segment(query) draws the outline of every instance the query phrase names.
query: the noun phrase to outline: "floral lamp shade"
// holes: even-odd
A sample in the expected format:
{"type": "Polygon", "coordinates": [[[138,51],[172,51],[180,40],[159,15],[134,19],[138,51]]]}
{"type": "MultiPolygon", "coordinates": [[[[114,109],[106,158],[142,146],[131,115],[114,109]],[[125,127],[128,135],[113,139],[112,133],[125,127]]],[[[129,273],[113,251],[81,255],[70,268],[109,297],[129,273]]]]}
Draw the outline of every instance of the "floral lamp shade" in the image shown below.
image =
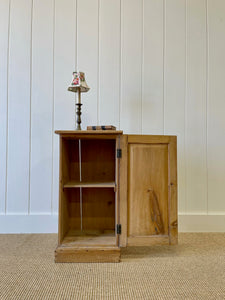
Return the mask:
{"type": "MultiPolygon", "coordinates": [[[[76,72],[76,71],[72,73],[72,81],[68,88],[68,91],[78,93],[78,100],[76,104],[76,116],[77,114],[76,123],[77,123],[76,130],[81,130],[81,108],[82,105],[81,100],[81,93],[86,92],[88,92],[90,88],[88,86],[85,80],[85,76],[84,72],[76,72]]],[[[75,98],[75,103],[76,101],[76,96],[75,98]]]]}
{"type": "Polygon", "coordinates": [[[88,92],[90,88],[88,86],[85,80],[85,74],[82,72],[73,72],[72,77],[72,81],[68,88],[68,91],[77,92],[88,92]]]}

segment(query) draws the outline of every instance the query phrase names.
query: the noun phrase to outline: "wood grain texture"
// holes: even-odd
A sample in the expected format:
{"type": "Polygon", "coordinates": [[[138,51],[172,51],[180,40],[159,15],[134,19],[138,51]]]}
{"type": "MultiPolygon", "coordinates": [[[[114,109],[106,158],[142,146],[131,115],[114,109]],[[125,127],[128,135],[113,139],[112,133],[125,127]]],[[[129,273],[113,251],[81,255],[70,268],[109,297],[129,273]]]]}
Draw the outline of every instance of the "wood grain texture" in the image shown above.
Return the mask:
{"type": "Polygon", "coordinates": [[[59,227],[58,240],[58,244],[62,244],[61,243],[64,237],[68,231],[70,227],[69,226],[69,218],[70,210],[67,193],[62,190],[60,190],[59,208],[60,208],[59,215],[59,227]]]}
{"type": "Polygon", "coordinates": [[[105,230],[115,230],[115,194],[114,189],[110,188],[87,188],[89,189],[82,188],[83,214],[83,229],[88,229],[88,230],[92,229],[105,230]]]}
{"type": "Polygon", "coordinates": [[[115,226],[117,221],[118,215],[116,202],[118,198],[116,195],[118,191],[116,187],[117,177],[115,166],[118,163],[116,159],[116,145],[118,146],[118,138],[117,145],[115,140],[118,135],[108,133],[97,135],[88,133],[80,135],[73,132],[66,131],[66,136],[63,130],[60,134],[60,204],[59,224],[59,243],[62,243],[62,240],[70,229],[90,230],[95,229],[103,231],[112,229],[115,233],[115,226]],[[81,146],[81,177],[82,181],[80,183],[79,146],[79,139],[81,146]],[[82,224],[81,226],[80,197],[80,187],[82,187],[82,224]],[[99,137],[99,139],[93,139],[92,136],[99,137]],[[108,178],[108,184],[105,182],[108,178]]]}
{"type": "Polygon", "coordinates": [[[58,208],[59,206],[58,215],[58,244],[62,244],[61,243],[65,235],[69,228],[69,217],[68,202],[64,193],[63,188],[64,181],[67,181],[69,177],[68,162],[68,157],[65,150],[67,144],[66,143],[63,139],[64,138],[60,137],[60,148],[59,169],[59,198],[58,202],[59,200],[58,208]]]}
{"type": "Polygon", "coordinates": [[[120,246],[120,236],[121,235],[117,234],[117,224],[120,224],[120,184],[120,158],[117,158],[117,149],[121,149],[120,146],[120,142],[121,136],[118,136],[117,140],[116,138],[115,151],[115,185],[116,185],[114,189],[115,195],[115,225],[116,241],[116,245],[120,246]]]}
{"type": "Polygon", "coordinates": [[[0,213],[5,213],[6,195],[6,174],[7,164],[6,166],[7,158],[7,136],[8,110],[8,106],[7,102],[8,102],[7,96],[8,92],[8,48],[9,26],[9,4],[10,4],[9,0],[0,1],[0,67],[1,65],[0,72],[0,137],[1,141],[0,146],[0,166],[1,164],[0,173],[0,213]]]}
{"type": "Polygon", "coordinates": [[[206,44],[206,1],[204,0],[196,1],[192,0],[187,2],[187,83],[186,116],[186,159],[187,163],[186,168],[186,195],[187,199],[186,208],[187,213],[207,212],[207,185],[206,144],[206,111],[207,107],[206,98],[206,84],[207,76],[206,69],[207,65],[206,60],[206,55],[207,51],[206,44]]]}
{"type": "Polygon", "coordinates": [[[170,143],[168,147],[169,153],[169,158],[168,156],[169,162],[169,176],[168,180],[169,196],[169,204],[168,208],[169,220],[169,240],[170,244],[177,244],[178,242],[178,202],[177,189],[178,185],[177,180],[177,139],[176,137],[172,137],[170,143]]]}
{"type": "Polygon", "coordinates": [[[116,184],[118,180],[118,172],[119,168],[116,156],[116,150],[120,145],[119,136],[116,141],[112,139],[103,140],[108,134],[102,135],[100,140],[92,139],[90,134],[88,139],[79,139],[79,135],[72,138],[65,137],[60,134],[60,159],[59,222],[58,246],[55,253],[55,262],[114,262],[119,261],[120,253],[118,246],[119,242],[119,238],[115,231],[115,228],[119,218],[118,191],[116,184]],[[110,188],[100,183],[100,187],[91,187],[92,183],[96,183],[96,179],[100,180],[109,179],[114,181],[110,188]],[[70,188],[63,188],[73,179],[73,187],[69,185],[70,188]],[[81,176],[78,185],[74,185],[74,182],[78,182],[78,176],[81,169],[81,176]],[[82,185],[83,181],[87,184],[87,178],[89,182],[89,186],[82,185]],[[81,146],[79,153],[79,145],[81,146]]]}
{"type": "Polygon", "coordinates": [[[68,248],[64,248],[58,247],[55,252],[55,262],[65,263],[66,262],[81,262],[85,263],[92,262],[119,262],[120,260],[120,248],[116,247],[108,247],[86,248],[87,247],[79,248],[73,248],[75,249],[68,248]]]}
{"type": "Polygon", "coordinates": [[[168,144],[170,141],[172,136],[160,135],[128,135],[128,143],[143,144],[149,144],[147,143],[155,144],[159,144],[163,143],[164,144],[168,144]]]}
{"type": "Polygon", "coordinates": [[[70,154],[70,147],[69,149],[70,144],[69,141],[61,137],[60,138],[60,173],[62,188],[64,185],[64,184],[70,180],[70,154]]]}
{"type": "Polygon", "coordinates": [[[153,189],[149,189],[149,200],[150,204],[149,205],[150,209],[151,221],[152,224],[155,229],[155,233],[158,234],[164,234],[164,224],[162,219],[162,215],[160,210],[158,198],[154,190],[153,189]]]}
{"type": "Polygon", "coordinates": [[[142,133],[147,134],[163,134],[163,128],[164,118],[163,114],[164,106],[163,91],[164,51],[164,13],[163,9],[164,1],[162,0],[144,0],[143,3],[143,65],[142,75],[143,73],[142,84],[142,133]]]}
{"type": "Polygon", "coordinates": [[[169,243],[169,236],[167,235],[163,236],[159,235],[156,236],[152,235],[154,236],[150,236],[144,237],[145,236],[139,237],[128,237],[127,242],[127,246],[146,246],[163,245],[168,245],[169,243]]]}
{"type": "Polygon", "coordinates": [[[86,182],[90,181],[94,182],[99,181],[105,182],[106,181],[111,182],[115,182],[115,168],[116,158],[115,160],[116,152],[116,145],[115,140],[103,140],[105,139],[97,140],[93,140],[82,140],[81,144],[82,150],[81,169],[82,167],[82,181],[86,182]]]}
{"type": "Polygon", "coordinates": [[[77,187],[94,188],[114,188],[116,187],[115,182],[83,182],[71,181],[69,181],[64,184],[64,188],[72,188],[77,187]]]}
{"type": "Polygon", "coordinates": [[[76,135],[76,133],[65,132],[67,135],[60,133],[61,145],[61,170],[60,189],[62,190],[60,207],[61,211],[60,244],[66,237],[66,243],[72,246],[87,243],[97,246],[97,239],[88,236],[87,231],[97,230],[104,235],[104,231],[115,231],[115,227],[118,223],[122,225],[122,236],[115,235],[115,243],[123,246],[127,246],[127,237],[137,238],[138,245],[141,245],[141,237],[143,237],[143,245],[149,244],[145,238],[156,235],[163,236],[163,241],[158,240],[160,244],[165,242],[165,238],[172,244],[177,243],[177,174],[176,170],[177,156],[176,148],[177,144],[175,136],[161,136],[119,135],[116,140],[106,139],[108,135],[100,135],[100,139],[93,139],[91,134],[76,135]],[[78,141],[80,137],[86,137],[81,139],[81,158],[82,182],[78,182],[79,165],[78,148],[78,141]],[[107,188],[103,183],[106,178],[110,179],[114,178],[113,186],[107,188]],[[80,187],[82,187],[82,224],[81,226],[80,197],[80,187]],[[116,158],[116,148],[122,149],[122,158],[116,158]],[[69,230],[80,230],[80,234],[67,235],[69,230]],[[96,184],[97,179],[102,179],[96,184]],[[74,180],[71,180],[74,175],[74,180]]]}
{"type": "Polygon", "coordinates": [[[64,189],[64,192],[66,196],[66,201],[68,202],[69,212],[68,219],[67,221],[69,226],[69,230],[66,232],[66,236],[70,235],[69,234],[69,232],[76,230],[79,231],[81,231],[82,220],[83,212],[81,214],[81,205],[80,207],[82,194],[79,188],[75,188],[68,190],[64,189]]]}
{"type": "Polygon", "coordinates": [[[52,161],[50,158],[52,154],[52,142],[53,130],[52,126],[53,116],[53,9],[54,5],[53,0],[41,1],[34,0],[33,3],[32,28],[32,47],[31,100],[31,135],[30,139],[31,143],[30,176],[30,213],[41,213],[46,212],[51,213],[52,183],[52,161]]]}
{"type": "Polygon", "coordinates": [[[68,140],[69,139],[64,139],[66,147],[65,150],[66,153],[64,154],[67,156],[68,174],[69,177],[68,177],[67,181],[64,182],[64,186],[67,182],[71,181],[74,181],[79,182],[80,180],[80,167],[79,148],[79,143],[81,146],[82,142],[78,139],[74,139],[68,140]]]}
{"type": "Polygon", "coordinates": [[[8,125],[8,140],[7,181],[7,213],[14,213],[27,214],[28,212],[29,197],[30,161],[30,86],[31,82],[30,78],[31,58],[31,20],[32,0],[11,0],[10,19],[9,49],[8,90],[8,116],[9,120],[8,125]]]}
{"type": "Polygon", "coordinates": [[[101,232],[103,231],[95,230],[78,230],[70,229],[66,234],[60,246],[61,247],[67,248],[82,247],[86,246],[89,247],[93,247],[116,246],[116,239],[115,232],[114,230],[110,231],[108,230],[101,232]]]}
{"type": "Polygon", "coordinates": [[[178,236],[177,221],[177,138],[174,136],[146,136],[128,135],[128,195],[127,218],[128,222],[127,231],[127,245],[133,246],[136,245],[143,246],[155,244],[176,244],[178,236]],[[143,143],[140,142],[143,136],[143,143]]]}
{"type": "Polygon", "coordinates": [[[73,135],[74,137],[79,136],[86,136],[91,135],[93,138],[93,136],[102,135],[118,135],[123,133],[123,131],[119,130],[83,130],[79,131],[75,130],[56,130],[55,133],[58,134],[65,136],[71,136],[73,135]]]}
{"type": "Polygon", "coordinates": [[[154,193],[162,222],[162,230],[166,235],[168,232],[168,145],[156,144],[158,145],[134,144],[129,144],[128,149],[128,159],[129,163],[128,168],[128,236],[145,236],[159,234],[157,227],[154,224],[151,214],[152,208],[151,193],[154,193]]]}

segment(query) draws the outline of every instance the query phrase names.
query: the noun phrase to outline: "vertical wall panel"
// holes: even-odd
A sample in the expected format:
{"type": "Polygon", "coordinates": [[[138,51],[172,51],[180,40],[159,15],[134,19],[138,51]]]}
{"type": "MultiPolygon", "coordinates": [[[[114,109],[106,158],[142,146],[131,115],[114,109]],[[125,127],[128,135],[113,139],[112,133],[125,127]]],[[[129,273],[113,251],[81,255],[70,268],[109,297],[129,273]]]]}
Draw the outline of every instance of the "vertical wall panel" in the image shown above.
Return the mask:
{"type": "Polygon", "coordinates": [[[225,213],[225,131],[225,114],[224,116],[225,108],[225,61],[224,57],[225,51],[225,1],[221,0],[209,0],[208,5],[209,53],[209,60],[208,97],[208,200],[208,207],[209,213],[225,213]]]}
{"type": "Polygon", "coordinates": [[[187,157],[186,162],[186,186],[187,208],[187,213],[195,213],[199,212],[203,213],[207,213],[207,177],[206,154],[206,0],[201,0],[197,1],[193,0],[189,0],[187,3],[187,82],[186,115],[186,153],[187,157]]]}
{"type": "Polygon", "coordinates": [[[6,183],[6,169],[7,147],[7,92],[8,64],[7,66],[8,60],[8,40],[9,8],[9,0],[2,0],[0,3],[0,67],[0,126],[0,184],[0,214],[5,212],[5,205],[6,183]]]}
{"type": "Polygon", "coordinates": [[[164,60],[163,56],[164,20],[164,13],[163,0],[145,0],[144,3],[144,42],[143,54],[144,58],[143,71],[143,93],[142,100],[143,98],[142,109],[143,109],[142,116],[142,124],[143,128],[142,132],[146,134],[163,134],[163,68],[164,60]]]}
{"type": "MultiPolygon", "coordinates": [[[[75,128],[75,94],[66,90],[71,81],[72,77],[72,73],[76,68],[75,64],[76,56],[76,0],[65,0],[67,1],[55,0],[55,21],[54,44],[54,109],[53,114],[54,130],[63,129],[71,130],[75,128]]],[[[52,210],[55,214],[58,210],[58,191],[59,169],[59,137],[53,133],[53,185],[52,206],[52,210]]]]}
{"type": "Polygon", "coordinates": [[[100,0],[99,23],[99,123],[102,125],[107,124],[111,124],[119,126],[119,118],[120,84],[120,0],[100,0]]]}
{"type": "Polygon", "coordinates": [[[7,213],[26,213],[28,210],[29,186],[29,168],[30,128],[30,63],[31,41],[31,14],[32,0],[11,0],[10,25],[9,56],[9,77],[8,110],[8,169],[7,192],[7,213]]]}
{"type": "Polygon", "coordinates": [[[178,139],[178,183],[179,205],[179,211],[184,213],[185,209],[185,141],[184,137],[185,133],[185,81],[186,75],[185,66],[186,56],[185,45],[186,27],[185,0],[166,0],[165,5],[165,56],[164,93],[165,97],[164,101],[164,127],[164,133],[166,134],[177,135],[178,139]]]}
{"type": "Polygon", "coordinates": [[[121,86],[121,100],[120,123],[120,128],[126,133],[141,133],[142,115],[142,50],[143,46],[142,31],[142,14],[143,12],[142,1],[130,0],[123,0],[121,9],[122,19],[122,50],[122,58],[121,65],[122,63],[121,86]]]}
{"type": "Polygon", "coordinates": [[[30,212],[32,213],[51,212],[52,171],[52,137],[53,99],[53,7],[53,0],[34,0],[33,5],[32,45],[32,59],[31,106],[31,149],[30,182],[30,212]]]}
{"type": "Polygon", "coordinates": [[[91,89],[87,93],[83,93],[81,99],[83,104],[82,111],[82,129],[86,129],[86,125],[94,125],[99,122],[98,115],[99,97],[98,93],[99,75],[99,55],[98,51],[99,45],[98,26],[99,26],[98,20],[99,0],[78,0],[77,8],[78,18],[77,22],[78,40],[78,63],[77,68],[81,71],[85,72],[86,76],[86,80],[91,89]]]}

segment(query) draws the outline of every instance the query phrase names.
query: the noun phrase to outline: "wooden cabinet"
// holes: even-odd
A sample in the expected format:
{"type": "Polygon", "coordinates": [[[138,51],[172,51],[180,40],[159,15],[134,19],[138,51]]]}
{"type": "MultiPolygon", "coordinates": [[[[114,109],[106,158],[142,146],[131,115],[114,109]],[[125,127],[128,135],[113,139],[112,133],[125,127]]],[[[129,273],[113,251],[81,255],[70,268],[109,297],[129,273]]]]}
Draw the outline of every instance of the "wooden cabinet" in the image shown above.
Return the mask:
{"type": "Polygon", "coordinates": [[[58,246],[55,252],[55,262],[118,262],[120,258],[120,247],[133,246],[142,246],[157,244],[177,244],[177,186],[176,163],[176,137],[172,136],[123,135],[122,131],[56,131],[60,136],[60,176],[59,199],[59,223],[58,246]]]}

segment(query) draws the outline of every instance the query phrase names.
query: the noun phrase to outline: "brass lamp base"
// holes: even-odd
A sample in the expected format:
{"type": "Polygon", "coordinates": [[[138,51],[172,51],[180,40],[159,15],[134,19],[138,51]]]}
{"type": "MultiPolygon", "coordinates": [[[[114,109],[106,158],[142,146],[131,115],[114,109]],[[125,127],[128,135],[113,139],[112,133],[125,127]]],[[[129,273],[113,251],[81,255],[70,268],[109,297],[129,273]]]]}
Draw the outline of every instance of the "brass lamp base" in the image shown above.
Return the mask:
{"type": "Polygon", "coordinates": [[[81,110],[81,108],[82,104],[80,103],[76,103],[76,116],[77,114],[76,123],[77,123],[76,130],[81,130],[81,125],[80,127],[81,121],[81,113],[82,115],[81,110]]]}

